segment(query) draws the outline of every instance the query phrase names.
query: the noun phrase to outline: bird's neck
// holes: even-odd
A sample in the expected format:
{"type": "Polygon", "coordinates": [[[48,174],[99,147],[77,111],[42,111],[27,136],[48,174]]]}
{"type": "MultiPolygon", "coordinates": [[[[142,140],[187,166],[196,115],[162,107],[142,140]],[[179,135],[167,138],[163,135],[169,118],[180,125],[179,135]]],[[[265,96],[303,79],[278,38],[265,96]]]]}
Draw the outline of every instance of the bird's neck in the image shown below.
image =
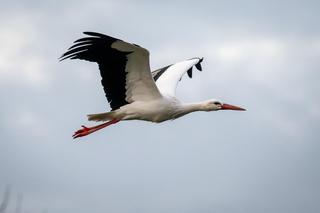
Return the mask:
{"type": "Polygon", "coordinates": [[[206,102],[199,102],[195,103],[185,103],[183,107],[188,113],[198,111],[207,111],[206,106],[206,102]]]}
{"type": "Polygon", "coordinates": [[[181,105],[177,111],[175,116],[173,117],[177,118],[192,112],[199,111],[206,111],[205,108],[205,107],[204,103],[200,102],[201,103],[185,103],[181,105]]]}

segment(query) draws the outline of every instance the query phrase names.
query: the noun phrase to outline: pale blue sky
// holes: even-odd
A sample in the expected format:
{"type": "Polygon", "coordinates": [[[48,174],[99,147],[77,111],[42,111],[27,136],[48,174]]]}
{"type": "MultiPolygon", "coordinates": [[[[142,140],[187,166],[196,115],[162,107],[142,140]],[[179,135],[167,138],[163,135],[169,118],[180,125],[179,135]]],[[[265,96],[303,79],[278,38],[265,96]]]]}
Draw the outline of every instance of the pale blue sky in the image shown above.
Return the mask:
{"type": "Polygon", "coordinates": [[[95,213],[110,212],[120,213],[169,212],[269,213],[280,212],[319,212],[320,183],[319,144],[320,105],[319,90],[320,69],[319,60],[320,56],[319,5],[318,1],[164,1],[30,1],[0,2],[0,128],[1,134],[0,151],[0,202],[7,184],[12,185],[12,199],[7,212],[14,211],[17,194],[23,194],[23,212],[95,213]],[[214,98],[247,108],[246,112],[226,112],[194,113],[177,120],[158,124],[137,121],[123,122],[79,140],[73,140],[71,134],[83,124],[94,125],[86,120],[86,114],[101,112],[109,109],[102,90],[96,64],[82,61],[72,61],[58,62],[58,57],[77,39],[82,37],[82,31],[96,31],[138,44],[151,51],[151,67],[154,69],[192,57],[204,57],[203,72],[196,72],[193,79],[184,78],[179,85],[178,94],[181,99],[187,101],[199,101],[214,98]]]}

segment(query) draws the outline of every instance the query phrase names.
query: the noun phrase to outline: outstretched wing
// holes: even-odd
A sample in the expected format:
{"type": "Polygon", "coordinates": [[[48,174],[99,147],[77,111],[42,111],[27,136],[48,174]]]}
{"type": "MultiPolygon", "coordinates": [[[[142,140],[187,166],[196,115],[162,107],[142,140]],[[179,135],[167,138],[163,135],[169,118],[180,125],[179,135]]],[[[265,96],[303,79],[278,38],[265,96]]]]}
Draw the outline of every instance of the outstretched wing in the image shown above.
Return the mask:
{"type": "Polygon", "coordinates": [[[74,45],[69,48],[67,52],[60,57],[60,61],[68,58],[73,59],[80,59],[98,63],[102,79],[101,82],[103,86],[106,97],[111,106],[112,110],[118,109],[122,106],[135,101],[146,101],[156,99],[162,97],[152,77],[149,62],[149,51],[137,45],[128,43],[124,41],[103,34],[92,32],[84,32],[88,37],[83,38],[76,40],[74,45]]]}
{"type": "Polygon", "coordinates": [[[157,86],[161,93],[162,94],[171,96],[175,96],[175,93],[178,83],[186,72],[190,78],[192,78],[193,66],[194,66],[200,71],[202,71],[201,63],[203,60],[203,58],[193,58],[188,60],[187,60],[170,65],[152,72],[152,75],[157,86]]]}

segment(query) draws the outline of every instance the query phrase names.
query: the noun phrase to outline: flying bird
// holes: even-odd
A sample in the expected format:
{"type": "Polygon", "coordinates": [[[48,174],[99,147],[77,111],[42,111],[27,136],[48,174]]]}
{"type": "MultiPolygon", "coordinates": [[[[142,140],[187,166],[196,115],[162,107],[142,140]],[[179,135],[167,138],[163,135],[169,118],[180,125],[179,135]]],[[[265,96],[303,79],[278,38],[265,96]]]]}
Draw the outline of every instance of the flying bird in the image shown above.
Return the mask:
{"type": "Polygon", "coordinates": [[[124,120],[143,120],[157,123],[178,118],[191,112],[200,111],[237,110],[244,111],[245,109],[235,106],[213,99],[197,103],[184,103],[175,97],[175,93],[178,83],[186,72],[191,79],[193,72],[193,67],[202,71],[201,63],[204,58],[193,58],[176,63],[151,72],[149,62],[149,51],[141,46],[102,34],[94,32],[84,32],[87,37],[76,40],[72,46],[60,57],[60,61],[67,59],[79,59],[98,63],[100,74],[102,78],[101,82],[107,99],[111,107],[111,111],[97,114],[91,114],[87,115],[89,121],[105,122],[99,125],[91,127],[82,126],[82,128],[74,133],[73,138],[83,137],[117,122],[124,120]]]}

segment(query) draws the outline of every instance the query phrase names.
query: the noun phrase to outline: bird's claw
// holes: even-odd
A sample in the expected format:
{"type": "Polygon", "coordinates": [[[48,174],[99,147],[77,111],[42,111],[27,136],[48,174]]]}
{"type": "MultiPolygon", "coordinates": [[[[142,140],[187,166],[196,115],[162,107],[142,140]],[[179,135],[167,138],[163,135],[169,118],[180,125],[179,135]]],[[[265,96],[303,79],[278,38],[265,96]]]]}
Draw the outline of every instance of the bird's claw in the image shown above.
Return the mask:
{"type": "Polygon", "coordinates": [[[88,135],[92,133],[108,126],[115,123],[119,122],[121,120],[114,119],[112,120],[107,122],[96,126],[91,127],[87,127],[83,125],[81,127],[83,128],[78,130],[74,133],[73,137],[74,139],[80,137],[82,137],[88,135]]]}
{"type": "Polygon", "coordinates": [[[73,136],[73,139],[80,137],[86,136],[87,135],[91,133],[90,128],[87,127],[83,125],[81,127],[83,128],[78,130],[73,134],[72,138],[73,136]]]}

